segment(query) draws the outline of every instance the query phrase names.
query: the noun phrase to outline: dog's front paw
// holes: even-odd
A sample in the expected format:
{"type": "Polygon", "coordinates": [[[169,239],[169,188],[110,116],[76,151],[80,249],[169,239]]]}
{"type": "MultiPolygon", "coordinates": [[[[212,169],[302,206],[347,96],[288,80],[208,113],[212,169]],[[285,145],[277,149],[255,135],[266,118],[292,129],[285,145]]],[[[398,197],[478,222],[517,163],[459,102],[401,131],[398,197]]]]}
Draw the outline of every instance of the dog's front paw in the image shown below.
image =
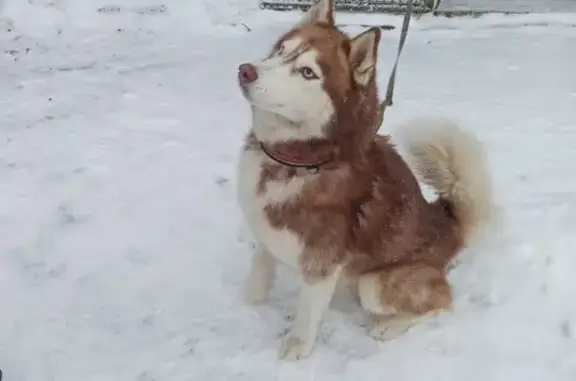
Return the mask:
{"type": "Polygon", "coordinates": [[[306,358],[309,356],[312,350],[314,343],[308,340],[308,341],[296,336],[289,332],[284,338],[282,342],[279,355],[280,355],[280,358],[284,360],[295,361],[306,358]]]}

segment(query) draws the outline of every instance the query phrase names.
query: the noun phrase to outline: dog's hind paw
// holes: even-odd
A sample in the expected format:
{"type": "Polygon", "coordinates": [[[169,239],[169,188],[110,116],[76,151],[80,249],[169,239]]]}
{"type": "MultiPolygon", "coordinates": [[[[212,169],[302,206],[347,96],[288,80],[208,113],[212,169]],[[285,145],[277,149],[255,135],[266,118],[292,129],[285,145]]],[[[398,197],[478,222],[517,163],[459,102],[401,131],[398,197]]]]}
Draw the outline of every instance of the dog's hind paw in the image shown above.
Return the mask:
{"type": "Polygon", "coordinates": [[[395,318],[377,319],[373,326],[369,329],[368,334],[371,337],[376,340],[382,341],[386,341],[394,339],[399,336],[403,335],[405,333],[422,318],[420,317],[414,317],[410,318],[406,317],[393,317],[395,318]]]}
{"type": "Polygon", "coordinates": [[[405,333],[411,327],[407,325],[397,324],[392,324],[390,325],[380,325],[373,327],[368,331],[368,335],[374,339],[380,341],[388,341],[394,339],[399,336],[405,333]]]}

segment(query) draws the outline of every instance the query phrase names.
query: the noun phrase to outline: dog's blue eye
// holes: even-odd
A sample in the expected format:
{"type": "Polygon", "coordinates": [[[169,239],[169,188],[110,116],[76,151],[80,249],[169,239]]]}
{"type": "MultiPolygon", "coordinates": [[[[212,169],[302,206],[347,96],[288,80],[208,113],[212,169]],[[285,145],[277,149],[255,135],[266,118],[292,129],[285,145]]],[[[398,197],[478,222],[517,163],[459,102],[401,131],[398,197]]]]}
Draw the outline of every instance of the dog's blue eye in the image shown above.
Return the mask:
{"type": "Polygon", "coordinates": [[[300,69],[300,71],[302,75],[305,79],[317,79],[318,77],[312,69],[308,67],[304,67],[300,69]]]}

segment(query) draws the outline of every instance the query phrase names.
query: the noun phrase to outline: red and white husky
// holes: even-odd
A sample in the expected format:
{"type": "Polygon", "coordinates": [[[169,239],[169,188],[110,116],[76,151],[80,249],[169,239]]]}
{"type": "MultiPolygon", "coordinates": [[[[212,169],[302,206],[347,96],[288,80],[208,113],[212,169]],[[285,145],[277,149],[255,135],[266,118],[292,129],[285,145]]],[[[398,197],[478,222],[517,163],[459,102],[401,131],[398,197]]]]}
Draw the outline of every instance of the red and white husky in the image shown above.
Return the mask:
{"type": "Polygon", "coordinates": [[[352,39],[335,27],[332,0],[321,0],[306,13],[301,22],[279,39],[263,61],[239,65],[239,85],[252,110],[252,125],[240,158],[238,180],[240,201],[244,216],[257,241],[245,290],[246,300],[254,304],[265,300],[273,283],[276,263],[281,262],[299,271],[301,278],[296,320],[281,346],[281,358],[302,359],[311,353],[323,315],[328,307],[339,279],[345,279],[356,290],[361,306],[375,318],[368,334],[382,341],[395,337],[424,317],[451,307],[451,290],[445,276],[445,266],[488,219],[492,207],[490,179],[485,167],[483,148],[475,138],[448,121],[417,121],[408,126],[407,148],[411,161],[424,182],[437,190],[438,199],[430,203],[425,200],[414,174],[386,137],[377,135],[379,102],[375,78],[380,30],[373,27],[352,39]]]}

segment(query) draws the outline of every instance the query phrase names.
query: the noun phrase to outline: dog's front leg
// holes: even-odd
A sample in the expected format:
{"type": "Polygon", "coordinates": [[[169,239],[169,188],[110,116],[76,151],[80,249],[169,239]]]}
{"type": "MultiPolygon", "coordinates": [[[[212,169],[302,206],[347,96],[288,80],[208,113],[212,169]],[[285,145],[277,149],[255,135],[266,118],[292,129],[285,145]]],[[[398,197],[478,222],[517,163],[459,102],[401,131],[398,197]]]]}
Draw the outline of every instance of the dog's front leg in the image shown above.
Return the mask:
{"type": "Polygon", "coordinates": [[[273,285],[276,272],[277,260],[259,243],[251,259],[250,271],[244,289],[244,299],[249,304],[257,304],[266,300],[273,285]]]}
{"type": "Polygon", "coordinates": [[[317,336],[322,318],[328,307],[332,298],[341,272],[341,268],[337,268],[329,275],[311,280],[304,277],[299,292],[296,319],[291,329],[284,339],[281,346],[280,353],[281,358],[289,360],[298,360],[309,356],[316,341],[317,336]]]}

